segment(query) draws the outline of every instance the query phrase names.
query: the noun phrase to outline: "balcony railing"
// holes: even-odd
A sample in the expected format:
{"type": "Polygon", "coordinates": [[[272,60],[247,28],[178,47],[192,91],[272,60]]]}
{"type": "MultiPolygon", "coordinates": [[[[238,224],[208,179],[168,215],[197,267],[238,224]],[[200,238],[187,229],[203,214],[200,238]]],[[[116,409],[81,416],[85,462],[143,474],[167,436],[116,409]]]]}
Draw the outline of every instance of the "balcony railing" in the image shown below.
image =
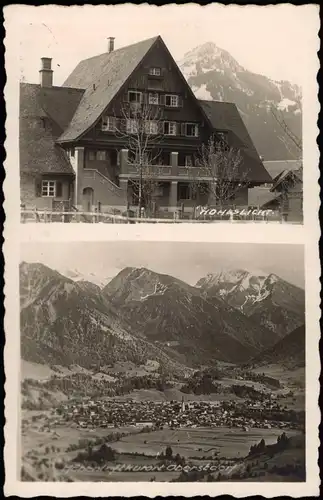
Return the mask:
{"type": "Polygon", "coordinates": [[[194,167],[179,166],[178,169],[178,175],[181,176],[190,178],[202,175],[201,169],[194,167]]]}
{"type": "MultiPolygon", "coordinates": [[[[155,176],[159,178],[173,178],[175,177],[179,179],[187,180],[199,178],[199,179],[212,180],[212,179],[208,173],[194,167],[189,167],[173,165],[146,165],[142,167],[142,172],[143,176],[155,176]]],[[[128,163],[122,164],[121,176],[139,176],[141,170],[139,165],[128,163]]]]}
{"type": "MultiPolygon", "coordinates": [[[[144,165],[142,168],[143,175],[170,176],[172,175],[172,166],[164,165],[144,165]]],[[[128,164],[126,167],[126,172],[122,172],[122,173],[129,174],[140,175],[140,166],[135,164],[128,164]]]]}

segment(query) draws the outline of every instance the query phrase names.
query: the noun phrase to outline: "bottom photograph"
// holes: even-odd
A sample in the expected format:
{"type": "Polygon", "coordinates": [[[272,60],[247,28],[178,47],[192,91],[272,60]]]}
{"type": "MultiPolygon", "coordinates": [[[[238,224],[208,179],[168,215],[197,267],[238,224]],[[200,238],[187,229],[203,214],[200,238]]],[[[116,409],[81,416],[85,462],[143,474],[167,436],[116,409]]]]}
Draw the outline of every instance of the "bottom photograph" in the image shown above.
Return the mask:
{"type": "Polygon", "coordinates": [[[206,482],[220,481],[289,482],[306,482],[305,449],[305,325],[304,245],[282,244],[99,241],[66,243],[42,242],[22,244],[20,268],[21,376],[21,434],[20,439],[21,481],[206,482]]]}

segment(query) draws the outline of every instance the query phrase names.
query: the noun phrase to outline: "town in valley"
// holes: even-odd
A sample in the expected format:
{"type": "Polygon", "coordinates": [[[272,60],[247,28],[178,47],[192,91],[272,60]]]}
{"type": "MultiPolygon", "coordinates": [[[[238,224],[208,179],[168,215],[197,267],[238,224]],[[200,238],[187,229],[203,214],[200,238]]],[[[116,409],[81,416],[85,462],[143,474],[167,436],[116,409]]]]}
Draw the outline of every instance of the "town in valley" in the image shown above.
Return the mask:
{"type": "Polygon", "coordinates": [[[21,478],[28,481],[305,481],[305,299],[302,273],[302,247],[291,245],[200,243],[88,242],[81,247],[79,243],[43,244],[25,243],[21,249],[25,258],[20,265],[21,337],[21,425],[22,439],[21,478]],[[250,259],[260,267],[252,271],[245,268],[250,259]],[[228,264],[229,255],[241,266],[234,268],[228,264]],[[217,271],[220,262],[226,267],[217,271]]]}

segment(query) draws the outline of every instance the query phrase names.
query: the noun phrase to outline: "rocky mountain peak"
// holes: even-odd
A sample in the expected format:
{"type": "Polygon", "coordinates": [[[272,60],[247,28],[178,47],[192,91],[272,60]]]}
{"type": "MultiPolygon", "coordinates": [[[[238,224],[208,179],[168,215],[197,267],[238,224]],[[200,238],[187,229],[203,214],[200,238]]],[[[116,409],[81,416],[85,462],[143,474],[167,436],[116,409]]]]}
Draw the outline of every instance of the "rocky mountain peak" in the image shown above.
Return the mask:
{"type": "Polygon", "coordinates": [[[297,152],[293,150],[293,144],[287,143],[281,139],[282,129],[273,115],[272,110],[275,109],[282,114],[282,118],[294,134],[298,137],[302,137],[301,96],[301,87],[286,81],[278,81],[245,69],[230,53],[219,47],[213,42],[208,42],[187,52],[178,64],[182,72],[198,99],[231,102],[236,104],[244,122],[259,154],[266,160],[282,160],[293,159],[297,152]]]}
{"type": "Polygon", "coordinates": [[[235,72],[244,70],[232,56],[226,51],[220,48],[213,42],[208,42],[193,49],[185,54],[183,60],[179,62],[182,71],[187,78],[212,71],[217,72],[231,71],[235,72]]]}

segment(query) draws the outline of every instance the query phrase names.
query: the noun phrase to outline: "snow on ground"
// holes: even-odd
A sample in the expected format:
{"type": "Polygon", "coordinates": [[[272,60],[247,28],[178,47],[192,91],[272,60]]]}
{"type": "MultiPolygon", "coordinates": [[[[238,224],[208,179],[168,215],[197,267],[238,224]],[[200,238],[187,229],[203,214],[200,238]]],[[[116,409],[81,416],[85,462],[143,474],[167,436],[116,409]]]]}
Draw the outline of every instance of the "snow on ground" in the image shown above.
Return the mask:
{"type": "Polygon", "coordinates": [[[159,296],[164,295],[167,290],[167,286],[157,282],[158,283],[155,283],[154,291],[151,293],[146,294],[146,295],[141,297],[142,302],[143,301],[147,299],[149,297],[155,296],[159,296]]]}
{"type": "Polygon", "coordinates": [[[205,100],[213,100],[212,97],[212,96],[208,90],[207,91],[206,86],[207,85],[203,84],[199,88],[194,86],[193,91],[195,95],[198,99],[205,100]]]}
{"type": "Polygon", "coordinates": [[[278,107],[279,110],[285,110],[289,107],[291,106],[295,106],[297,104],[296,102],[291,100],[287,98],[283,98],[279,103],[277,107],[278,107]]]}
{"type": "Polygon", "coordinates": [[[191,76],[197,76],[196,65],[195,63],[187,64],[189,63],[182,63],[184,64],[179,63],[181,70],[186,79],[187,78],[191,76]]]}

